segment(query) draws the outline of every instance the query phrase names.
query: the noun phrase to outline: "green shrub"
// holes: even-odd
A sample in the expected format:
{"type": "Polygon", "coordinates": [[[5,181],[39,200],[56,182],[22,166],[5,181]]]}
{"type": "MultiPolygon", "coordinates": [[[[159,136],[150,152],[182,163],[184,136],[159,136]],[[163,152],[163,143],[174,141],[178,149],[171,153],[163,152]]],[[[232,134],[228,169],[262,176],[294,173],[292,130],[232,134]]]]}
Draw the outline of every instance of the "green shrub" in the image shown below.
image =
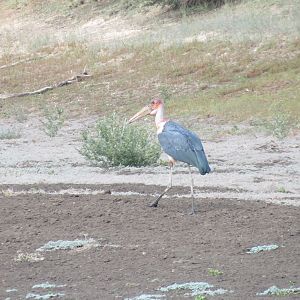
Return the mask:
{"type": "Polygon", "coordinates": [[[154,0],[150,1],[148,1],[148,4],[153,4],[168,5],[173,8],[176,9],[184,7],[193,7],[197,6],[210,7],[212,8],[221,6],[225,4],[226,3],[235,2],[238,0],[154,0]]]}
{"type": "Polygon", "coordinates": [[[46,134],[51,137],[53,137],[57,135],[59,129],[63,126],[65,118],[64,113],[64,109],[56,106],[54,107],[45,107],[44,110],[45,117],[46,121],[42,122],[43,124],[43,129],[46,134]]]}
{"type": "Polygon", "coordinates": [[[275,136],[280,139],[287,137],[292,127],[292,122],[289,114],[279,111],[273,115],[273,116],[269,122],[266,122],[266,128],[275,136]]]}
{"type": "Polygon", "coordinates": [[[21,137],[21,133],[20,132],[15,130],[16,129],[10,129],[4,130],[0,129],[0,140],[6,140],[15,139],[19,139],[21,137]]]}
{"type": "Polygon", "coordinates": [[[279,139],[282,139],[288,136],[291,131],[294,127],[297,127],[298,120],[299,119],[295,120],[292,118],[290,113],[285,110],[285,104],[283,101],[279,101],[271,106],[270,108],[271,116],[269,119],[262,119],[257,121],[256,124],[257,125],[263,128],[268,132],[279,139]]]}
{"type": "Polygon", "coordinates": [[[223,274],[223,272],[217,269],[209,268],[208,269],[208,274],[212,276],[218,276],[223,274]]]}
{"type": "Polygon", "coordinates": [[[167,6],[174,10],[179,9],[191,8],[195,7],[214,8],[219,7],[227,3],[231,3],[239,1],[240,0],[142,0],[138,1],[134,0],[119,0],[121,1],[116,1],[116,6],[120,8],[118,9],[125,10],[130,10],[138,8],[141,8],[154,5],[167,6]]]}
{"type": "Polygon", "coordinates": [[[161,150],[158,144],[154,142],[150,134],[146,129],[136,125],[129,125],[126,120],[121,120],[121,118],[115,114],[99,120],[93,130],[86,130],[82,133],[83,145],[80,151],[81,154],[91,161],[105,167],[122,165],[123,166],[144,166],[156,163],[160,155],[161,150]]]}

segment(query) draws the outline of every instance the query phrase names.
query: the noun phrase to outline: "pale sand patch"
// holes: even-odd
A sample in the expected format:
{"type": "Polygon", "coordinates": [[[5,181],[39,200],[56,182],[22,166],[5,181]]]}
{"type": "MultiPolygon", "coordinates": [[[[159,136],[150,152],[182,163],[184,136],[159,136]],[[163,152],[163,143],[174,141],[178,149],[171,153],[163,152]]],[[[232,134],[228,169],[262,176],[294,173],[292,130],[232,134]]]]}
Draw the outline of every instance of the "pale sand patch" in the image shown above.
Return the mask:
{"type": "MultiPolygon", "coordinates": [[[[282,141],[259,134],[255,135],[226,136],[220,139],[214,139],[207,136],[203,139],[204,146],[210,162],[215,171],[209,175],[201,176],[193,169],[196,189],[196,197],[218,198],[248,200],[262,200],[279,204],[300,205],[300,153],[299,149],[300,141],[300,136],[292,136],[282,141]]],[[[106,170],[90,165],[78,151],[81,145],[80,138],[80,132],[86,126],[94,122],[95,118],[78,121],[70,121],[56,137],[50,138],[43,133],[37,120],[30,120],[20,126],[22,137],[16,140],[0,140],[0,184],[68,183],[80,184],[118,184],[126,183],[165,186],[168,181],[168,168],[164,166],[137,168],[117,168],[106,170]]],[[[187,168],[181,165],[177,165],[174,172],[174,186],[189,186],[190,182],[187,168]]],[[[89,194],[101,193],[104,191],[71,190],[58,193],[72,193],[89,194]]],[[[218,130],[217,126],[203,124],[203,132],[205,132],[205,126],[210,126],[210,131],[218,130]]],[[[123,193],[124,197],[128,193],[137,193],[132,188],[123,193]]],[[[12,125],[0,121],[0,126],[4,128],[12,125]]],[[[190,197],[186,192],[176,197],[190,197]]],[[[158,192],[154,190],[153,195],[158,192]]],[[[8,196],[9,191],[5,191],[8,196]]]]}

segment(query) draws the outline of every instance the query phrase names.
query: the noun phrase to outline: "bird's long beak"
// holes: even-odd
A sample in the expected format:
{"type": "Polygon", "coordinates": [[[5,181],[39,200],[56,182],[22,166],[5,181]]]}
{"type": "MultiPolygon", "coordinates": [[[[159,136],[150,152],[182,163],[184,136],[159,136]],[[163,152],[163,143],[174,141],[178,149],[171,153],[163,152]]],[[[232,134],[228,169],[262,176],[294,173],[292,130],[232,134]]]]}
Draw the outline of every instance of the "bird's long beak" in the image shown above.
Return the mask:
{"type": "Polygon", "coordinates": [[[129,123],[131,123],[141,118],[142,117],[147,115],[150,114],[151,110],[150,106],[146,106],[142,109],[131,118],[128,122],[129,123]]]}

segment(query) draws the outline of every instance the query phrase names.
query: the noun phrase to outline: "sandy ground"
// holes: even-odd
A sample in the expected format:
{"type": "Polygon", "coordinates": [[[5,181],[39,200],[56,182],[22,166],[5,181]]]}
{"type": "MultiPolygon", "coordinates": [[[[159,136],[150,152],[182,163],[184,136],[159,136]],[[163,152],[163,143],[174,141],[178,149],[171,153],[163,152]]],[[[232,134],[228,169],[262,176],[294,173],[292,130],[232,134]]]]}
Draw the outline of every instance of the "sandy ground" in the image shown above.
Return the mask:
{"type": "MultiPolygon", "coordinates": [[[[300,206],[300,136],[294,136],[280,141],[262,134],[234,135],[228,135],[221,138],[211,138],[224,127],[211,124],[203,125],[202,134],[205,149],[214,172],[208,175],[202,176],[194,169],[194,177],[196,188],[196,198],[223,199],[260,200],[300,206]]],[[[80,136],[82,129],[96,121],[94,117],[86,120],[68,122],[56,137],[50,139],[42,130],[42,123],[36,119],[14,125],[8,122],[0,122],[0,129],[5,130],[10,128],[21,133],[21,138],[13,140],[0,140],[0,183],[5,184],[64,183],[87,184],[115,184],[126,183],[165,186],[168,181],[168,168],[164,166],[140,168],[118,168],[107,170],[90,165],[78,151],[81,145],[80,136]]],[[[177,165],[174,171],[174,186],[189,186],[190,182],[187,168],[182,165],[177,165]]],[[[135,192],[134,187],[129,185],[126,193],[135,192]]],[[[176,197],[189,197],[188,193],[179,193],[176,197]]],[[[86,193],[86,191],[78,191],[75,193],[86,193]]],[[[152,194],[157,193],[154,188],[152,194]]]]}

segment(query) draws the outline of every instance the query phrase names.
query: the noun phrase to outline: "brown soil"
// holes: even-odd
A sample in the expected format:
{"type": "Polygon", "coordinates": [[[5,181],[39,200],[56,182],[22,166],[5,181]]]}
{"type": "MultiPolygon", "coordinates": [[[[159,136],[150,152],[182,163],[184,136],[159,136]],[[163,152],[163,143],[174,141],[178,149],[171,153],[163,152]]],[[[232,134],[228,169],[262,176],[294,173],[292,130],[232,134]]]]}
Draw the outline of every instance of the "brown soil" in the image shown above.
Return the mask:
{"type": "MultiPolygon", "coordinates": [[[[159,208],[146,207],[153,198],[139,195],[117,196],[113,194],[85,195],[63,195],[37,194],[10,195],[0,194],[1,209],[0,214],[0,236],[1,240],[0,257],[1,272],[0,287],[0,299],[25,299],[27,293],[34,292],[32,286],[39,283],[48,282],[67,286],[58,288],[54,291],[66,293],[61,299],[122,299],[143,294],[156,294],[158,288],[174,283],[183,283],[193,281],[203,281],[234,292],[213,297],[217,299],[269,299],[269,297],[256,296],[256,293],[261,292],[274,285],[282,288],[290,286],[292,281],[299,285],[299,261],[300,223],[298,207],[280,206],[263,202],[196,199],[197,215],[188,215],[191,199],[162,199],[159,208]],[[31,253],[51,240],[72,240],[86,236],[99,240],[101,247],[93,248],[79,248],[75,250],[59,250],[41,253],[46,258],[40,262],[15,261],[18,252],[31,253]],[[281,247],[276,250],[254,254],[246,254],[247,248],[267,244],[276,244],[281,247]],[[223,275],[213,276],[208,273],[209,267],[223,271],[223,275]],[[18,290],[14,292],[5,291],[13,288],[18,290]]],[[[151,194],[162,191],[162,186],[134,186],[135,191],[151,194]]],[[[120,191],[133,190],[133,185],[104,186],[94,185],[96,189],[120,191]]],[[[193,299],[196,297],[183,297],[184,291],[167,293],[166,299],[193,299]]],[[[38,186],[34,187],[50,191],[70,188],[70,186],[38,186]]],[[[24,189],[24,186],[10,186],[16,190],[24,189]]],[[[283,299],[296,299],[298,296],[288,296],[283,299]]],[[[181,193],[180,188],[176,188],[172,193],[181,193]]],[[[45,294],[48,290],[39,290],[40,294],[45,294]]],[[[5,189],[9,186],[0,186],[0,191],[5,189]]]]}

